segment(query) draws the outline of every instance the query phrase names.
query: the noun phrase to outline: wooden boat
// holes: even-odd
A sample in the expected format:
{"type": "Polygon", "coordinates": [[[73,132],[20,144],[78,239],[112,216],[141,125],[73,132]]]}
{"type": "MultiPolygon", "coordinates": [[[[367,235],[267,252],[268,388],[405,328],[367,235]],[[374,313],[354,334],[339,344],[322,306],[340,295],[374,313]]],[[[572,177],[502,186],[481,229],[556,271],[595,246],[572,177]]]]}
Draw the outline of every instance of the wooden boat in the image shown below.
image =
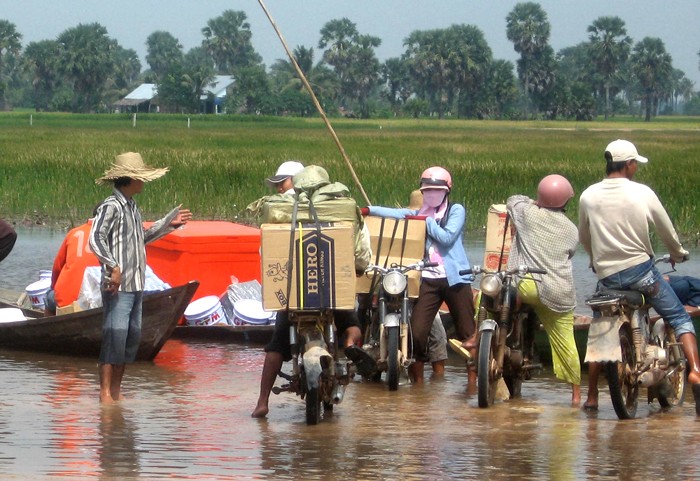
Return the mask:
{"type": "MultiPolygon", "coordinates": [[[[22,309],[28,320],[0,323],[0,348],[77,356],[98,357],[102,339],[102,330],[103,312],[102,307],[88,310],[53,316],[45,316],[42,312],[30,309],[22,309]]],[[[138,361],[149,361],[154,359],[166,341],[172,334],[199,285],[196,280],[179,286],[161,291],[149,293],[144,296],[142,316],[142,334],[137,356],[138,361]]],[[[0,307],[17,307],[9,303],[0,301],[0,307]]]]}
{"type": "Polygon", "coordinates": [[[197,339],[213,341],[219,341],[261,343],[266,343],[270,341],[275,327],[273,323],[266,325],[242,325],[238,326],[224,325],[202,326],[178,326],[171,337],[181,339],[197,339]]]}

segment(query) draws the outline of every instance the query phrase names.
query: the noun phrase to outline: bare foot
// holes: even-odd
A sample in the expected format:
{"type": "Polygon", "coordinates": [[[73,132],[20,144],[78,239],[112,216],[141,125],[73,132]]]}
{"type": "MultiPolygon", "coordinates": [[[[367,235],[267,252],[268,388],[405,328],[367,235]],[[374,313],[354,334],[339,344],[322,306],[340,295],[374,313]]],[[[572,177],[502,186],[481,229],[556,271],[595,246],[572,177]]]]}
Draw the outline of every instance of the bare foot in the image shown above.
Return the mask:
{"type": "Polygon", "coordinates": [[[588,411],[597,411],[598,407],[598,390],[593,391],[589,390],[588,394],[587,399],[583,405],[583,410],[588,411]]]}
{"type": "Polygon", "coordinates": [[[115,401],[111,396],[110,394],[105,395],[101,393],[100,396],[100,403],[103,404],[111,404],[115,402],[115,401]]]}
{"type": "Polygon", "coordinates": [[[470,337],[470,338],[463,342],[462,347],[470,351],[475,351],[477,346],[477,335],[475,334],[470,337]]]}
{"type": "Polygon", "coordinates": [[[436,376],[443,376],[445,372],[445,362],[446,361],[442,360],[440,361],[436,361],[432,363],[433,375],[436,376]]]}
{"type": "Polygon", "coordinates": [[[269,411],[269,409],[267,405],[258,405],[254,410],[251,415],[251,417],[256,418],[265,418],[269,411]]]}
{"type": "Polygon", "coordinates": [[[580,390],[580,386],[576,385],[572,385],[572,394],[571,403],[573,407],[578,407],[581,401],[580,390]]]}
{"type": "Polygon", "coordinates": [[[408,366],[408,374],[412,384],[423,384],[424,380],[424,367],[423,363],[415,362],[408,366]]]}

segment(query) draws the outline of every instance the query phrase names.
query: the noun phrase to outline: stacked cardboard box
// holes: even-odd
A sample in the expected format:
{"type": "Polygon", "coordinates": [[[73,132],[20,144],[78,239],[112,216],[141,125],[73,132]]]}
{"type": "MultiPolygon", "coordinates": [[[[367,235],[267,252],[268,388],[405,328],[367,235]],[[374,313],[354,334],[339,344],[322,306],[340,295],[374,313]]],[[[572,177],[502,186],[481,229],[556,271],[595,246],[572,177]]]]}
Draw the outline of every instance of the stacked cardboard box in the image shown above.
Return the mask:
{"type": "MultiPolygon", "coordinates": [[[[384,267],[388,267],[394,264],[405,266],[423,259],[425,252],[425,242],[426,234],[425,221],[417,219],[398,219],[369,216],[364,219],[371,236],[372,259],[371,263],[384,267]]],[[[421,273],[417,271],[409,271],[409,297],[418,297],[421,273]]],[[[372,274],[368,274],[358,279],[357,286],[357,293],[367,293],[377,281],[372,274]]]]}
{"type": "Polygon", "coordinates": [[[513,236],[514,232],[513,227],[511,222],[508,223],[508,232],[505,234],[507,212],[505,204],[494,204],[489,208],[487,221],[486,239],[483,266],[487,269],[493,271],[504,269],[507,264],[513,236]]]}
{"type": "Polygon", "coordinates": [[[349,223],[340,222],[336,223],[322,223],[318,231],[315,224],[297,224],[294,229],[292,241],[292,224],[262,224],[261,229],[261,246],[263,306],[266,310],[303,309],[333,308],[338,309],[355,309],[355,270],[353,225],[349,223]],[[290,241],[292,246],[290,257],[290,241]]]}

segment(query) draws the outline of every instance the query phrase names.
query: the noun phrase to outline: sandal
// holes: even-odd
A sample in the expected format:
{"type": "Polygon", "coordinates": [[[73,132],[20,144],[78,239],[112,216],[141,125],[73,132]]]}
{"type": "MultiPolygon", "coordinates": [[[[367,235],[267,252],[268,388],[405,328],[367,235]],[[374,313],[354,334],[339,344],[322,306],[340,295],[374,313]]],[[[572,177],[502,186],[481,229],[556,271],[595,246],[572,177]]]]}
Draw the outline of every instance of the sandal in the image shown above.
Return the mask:
{"type": "Polygon", "coordinates": [[[472,356],[469,350],[464,347],[462,342],[456,339],[450,339],[449,342],[450,347],[458,354],[462,357],[467,360],[471,360],[472,356]]]}

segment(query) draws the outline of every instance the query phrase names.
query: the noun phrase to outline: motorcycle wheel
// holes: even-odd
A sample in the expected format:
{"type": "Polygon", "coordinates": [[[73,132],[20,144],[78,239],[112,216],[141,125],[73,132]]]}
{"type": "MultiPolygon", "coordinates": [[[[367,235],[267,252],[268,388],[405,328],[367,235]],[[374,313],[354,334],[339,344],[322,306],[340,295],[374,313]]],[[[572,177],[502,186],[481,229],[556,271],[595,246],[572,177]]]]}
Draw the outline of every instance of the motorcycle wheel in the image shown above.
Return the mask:
{"type": "Polygon", "coordinates": [[[478,397],[478,406],[481,408],[486,408],[494,403],[497,385],[496,381],[492,375],[492,367],[494,363],[494,359],[493,355],[494,349],[492,342],[494,331],[486,330],[480,332],[477,371],[478,381],[477,385],[478,397]]]}
{"type": "Polygon", "coordinates": [[[316,425],[320,422],[322,413],[321,404],[320,392],[319,388],[312,388],[307,392],[305,397],[306,407],[306,421],[307,425],[316,425]]]}
{"type": "Polygon", "coordinates": [[[635,349],[630,334],[624,325],[619,334],[622,357],[622,362],[612,362],[606,364],[606,372],[612,403],[615,411],[619,419],[630,419],[634,418],[636,414],[639,390],[639,387],[632,374],[635,367],[635,349]]]}
{"type": "Polygon", "coordinates": [[[397,326],[386,328],[387,348],[387,383],[390,391],[395,391],[398,389],[400,372],[399,359],[400,352],[399,349],[400,328],[397,326]]]}
{"type": "Polygon", "coordinates": [[[686,381],[685,359],[679,346],[668,346],[676,342],[675,333],[667,323],[664,346],[669,355],[670,366],[677,366],[680,368],[664,380],[665,385],[660,386],[656,390],[657,397],[662,408],[669,408],[682,405],[685,397],[686,381]]]}

